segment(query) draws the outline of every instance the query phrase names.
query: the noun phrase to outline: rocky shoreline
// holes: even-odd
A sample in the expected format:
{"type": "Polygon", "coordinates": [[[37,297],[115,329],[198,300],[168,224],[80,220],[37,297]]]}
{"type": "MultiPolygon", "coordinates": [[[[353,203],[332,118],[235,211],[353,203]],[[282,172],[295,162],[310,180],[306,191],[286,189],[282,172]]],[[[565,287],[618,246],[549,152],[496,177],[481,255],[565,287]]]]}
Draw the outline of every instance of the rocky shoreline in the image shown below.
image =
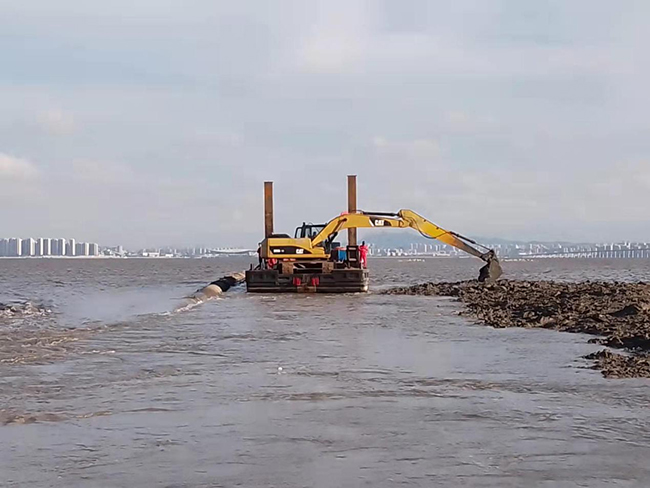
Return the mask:
{"type": "Polygon", "coordinates": [[[616,378],[650,378],[650,283],[588,282],[571,283],[565,282],[502,280],[494,284],[485,285],[474,281],[430,283],[390,289],[384,293],[396,295],[430,295],[456,297],[468,307],[464,313],[487,325],[498,328],[510,327],[543,328],[560,331],[597,335],[591,342],[622,350],[619,354],[606,349],[585,357],[595,361],[594,368],[600,369],[605,377],[616,378]]]}

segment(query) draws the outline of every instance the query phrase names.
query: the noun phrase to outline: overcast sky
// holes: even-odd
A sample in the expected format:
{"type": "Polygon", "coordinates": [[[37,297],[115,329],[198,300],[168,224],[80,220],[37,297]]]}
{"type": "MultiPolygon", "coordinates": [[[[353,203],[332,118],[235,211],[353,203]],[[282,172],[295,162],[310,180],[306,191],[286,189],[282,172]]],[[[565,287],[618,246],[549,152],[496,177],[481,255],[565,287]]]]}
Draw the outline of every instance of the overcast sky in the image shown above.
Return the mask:
{"type": "Polygon", "coordinates": [[[650,240],[650,58],[649,1],[601,0],[352,1],[80,0],[0,0],[0,236],[66,236],[107,245],[253,245],[263,236],[262,183],[275,180],[276,230],[288,232],[304,220],[324,221],[346,209],[346,174],[359,174],[359,208],[386,212],[410,207],[440,225],[473,236],[553,240],[650,240]]]}

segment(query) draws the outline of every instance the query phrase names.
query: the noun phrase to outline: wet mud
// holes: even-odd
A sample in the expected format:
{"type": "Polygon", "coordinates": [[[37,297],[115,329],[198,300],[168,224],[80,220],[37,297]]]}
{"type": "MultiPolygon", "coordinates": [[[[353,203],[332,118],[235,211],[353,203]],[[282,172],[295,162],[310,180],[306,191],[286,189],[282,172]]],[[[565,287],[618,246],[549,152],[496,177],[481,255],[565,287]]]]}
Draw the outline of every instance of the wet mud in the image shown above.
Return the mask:
{"type": "Polygon", "coordinates": [[[80,419],[85,419],[102,416],[110,415],[110,411],[103,411],[84,414],[64,414],[47,412],[37,413],[29,413],[0,409],[0,425],[6,426],[14,424],[19,425],[24,425],[36,423],[51,422],[59,422],[67,420],[80,419]]]}
{"type": "Polygon", "coordinates": [[[56,360],[61,360],[67,358],[71,352],[76,350],[78,342],[89,337],[99,329],[86,328],[61,331],[45,330],[28,330],[24,331],[8,330],[10,331],[0,330],[0,364],[44,364],[56,360]]]}
{"type": "Polygon", "coordinates": [[[547,281],[526,281],[504,280],[494,284],[483,284],[472,281],[427,283],[412,286],[392,288],[384,293],[394,295],[430,295],[455,297],[466,305],[466,310],[460,313],[473,317],[483,324],[498,328],[512,327],[541,328],[578,333],[584,333],[599,336],[589,341],[621,350],[621,353],[603,350],[585,357],[595,361],[594,368],[600,369],[605,377],[618,378],[650,378],[650,283],[588,282],[571,283],[547,281]]]}
{"type": "Polygon", "coordinates": [[[52,312],[50,304],[40,302],[22,301],[15,300],[4,303],[0,302],[0,319],[5,319],[19,318],[31,316],[46,316],[52,312]]]}

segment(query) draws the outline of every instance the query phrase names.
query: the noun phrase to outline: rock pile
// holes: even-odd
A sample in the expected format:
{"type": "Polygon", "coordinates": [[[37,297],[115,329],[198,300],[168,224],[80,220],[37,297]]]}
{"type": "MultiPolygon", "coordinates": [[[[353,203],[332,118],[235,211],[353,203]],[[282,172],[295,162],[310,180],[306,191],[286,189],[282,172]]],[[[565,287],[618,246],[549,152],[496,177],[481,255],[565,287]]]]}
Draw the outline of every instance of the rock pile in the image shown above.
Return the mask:
{"type": "Polygon", "coordinates": [[[429,283],[387,290],[388,294],[454,296],[467,305],[467,314],[490,326],[497,327],[539,327],[561,331],[586,333],[600,336],[591,341],[626,351],[626,355],[616,354],[606,350],[589,356],[606,377],[650,377],[650,283],[587,282],[575,283],[502,280],[494,284],[485,285],[475,282],[439,283],[429,283]]]}

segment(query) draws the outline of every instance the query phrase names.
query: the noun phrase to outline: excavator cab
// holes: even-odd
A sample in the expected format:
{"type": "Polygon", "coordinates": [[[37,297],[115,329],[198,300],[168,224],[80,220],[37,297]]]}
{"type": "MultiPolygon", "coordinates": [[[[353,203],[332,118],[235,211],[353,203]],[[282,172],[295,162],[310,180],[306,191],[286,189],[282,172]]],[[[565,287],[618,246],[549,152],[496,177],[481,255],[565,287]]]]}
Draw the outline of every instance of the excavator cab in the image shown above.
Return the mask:
{"type": "Polygon", "coordinates": [[[304,223],[301,226],[296,228],[294,238],[308,238],[312,239],[325,228],[326,224],[314,224],[302,222],[304,223]]]}
{"type": "MultiPolygon", "coordinates": [[[[295,229],[294,238],[303,238],[314,239],[328,224],[315,224],[302,222],[303,224],[295,229]]],[[[341,244],[334,242],[339,232],[335,232],[320,243],[315,246],[319,247],[323,247],[326,255],[330,254],[334,248],[341,244]]]]}

